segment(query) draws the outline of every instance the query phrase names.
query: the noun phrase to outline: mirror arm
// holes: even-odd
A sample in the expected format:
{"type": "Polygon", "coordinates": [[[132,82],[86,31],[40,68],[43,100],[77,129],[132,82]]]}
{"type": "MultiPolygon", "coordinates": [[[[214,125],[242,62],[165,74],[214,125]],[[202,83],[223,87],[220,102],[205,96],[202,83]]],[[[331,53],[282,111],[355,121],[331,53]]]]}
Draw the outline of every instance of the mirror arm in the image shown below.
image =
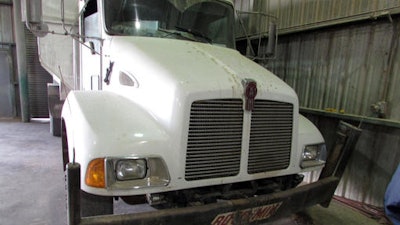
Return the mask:
{"type": "Polygon", "coordinates": [[[64,0],[61,0],[61,20],[63,29],[65,32],[65,34],[68,34],[69,33],[66,28],[65,23],[65,7],[64,0]]]}
{"type": "Polygon", "coordinates": [[[240,24],[245,36],[247,43],[247,45],[251,52],[251,54],[255,56],[256,55],[254,50],[251,44],[250,38],[247,33],[246,29],[243,22],[239,11],[237,10],[235,11],[239,21],[239,25],[240,24]]]}

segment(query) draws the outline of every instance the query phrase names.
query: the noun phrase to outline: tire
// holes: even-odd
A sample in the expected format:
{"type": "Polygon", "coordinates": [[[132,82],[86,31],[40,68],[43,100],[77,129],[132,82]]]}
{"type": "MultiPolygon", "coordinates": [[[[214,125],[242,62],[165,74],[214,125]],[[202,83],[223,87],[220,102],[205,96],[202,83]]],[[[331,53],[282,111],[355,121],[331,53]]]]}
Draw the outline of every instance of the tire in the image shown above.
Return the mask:
{"type": "Polygon", "coordinates": [[[68,142],[66,129],[65,122],[63,119],[61,122],[61,133],[62,145],[62,149],[63,167],[64,172],[66,169],[66,165],[70,162],[69,158],[68,149],[68,142]]]}
{"type": "Polygon", "coordinates": [[[81,190],[81,216],[84,217],[103,215],[113,214],[113,197],[103,196],[92,195],[81,190]]]}

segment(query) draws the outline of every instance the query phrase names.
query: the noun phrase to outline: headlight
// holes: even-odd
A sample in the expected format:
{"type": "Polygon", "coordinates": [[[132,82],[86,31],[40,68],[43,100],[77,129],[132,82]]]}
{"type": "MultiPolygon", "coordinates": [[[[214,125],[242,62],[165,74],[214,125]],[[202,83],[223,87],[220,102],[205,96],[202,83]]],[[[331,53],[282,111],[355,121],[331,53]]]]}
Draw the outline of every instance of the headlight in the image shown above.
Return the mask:
{"type": "Polygon", "coordinates": [[[324,144],[316,144],[314,145],[308,145],[303,149],[302,156],[301,167],[304,168],[318,166],[325,164],[326,156],[326,145],[324,144]]]}
{"type": "Polygon", "coordinates": [[[306,146],[303,152],[303,156],[302,154],[303,160],[316,160],[319,156],[320,155],[319,146],[315,145],[311,145],[313,146],[306,146]]]}
{"type": "Polygon", "coordinates": [[[147,168],[146,161],[143,159],[129,159],[125,160],[121,160],[117,161],[116,166],[116,175],[118,180],[123,181],[129,180],[142,179],[146,177],[147,172],[147,168]]]}

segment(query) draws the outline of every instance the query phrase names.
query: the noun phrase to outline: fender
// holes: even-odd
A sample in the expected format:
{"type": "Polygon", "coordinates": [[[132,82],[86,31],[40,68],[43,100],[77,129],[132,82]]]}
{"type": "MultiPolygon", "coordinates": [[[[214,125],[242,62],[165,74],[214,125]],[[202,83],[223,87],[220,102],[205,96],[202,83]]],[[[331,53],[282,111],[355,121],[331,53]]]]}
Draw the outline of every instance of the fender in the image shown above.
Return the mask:
{"type": "Polygon", "coordinates": [[[309,144],[324,143],[324,139],[322,135],[316,126],[309,120],[305,117],[303,115],[299,114],[299,146],[304,146],[305,144],[309,144]]]}
{"type": "Polygon", "coordinates": [[[111,92],[105,91],[71,91],[68,96],[64,104],[62,112],[62,117],[66,129],[70,161],[80,163],[82,168],[81,185],[82,190],[94,194],[106,195],[105,190],[89,187],[84,183],[84,175],[86,171],[88,163],[95,158],[110,157],[132,157],[157,156],[162,157],[168,154],[170,138],[167,131],[163,127],[157,123],[156,119],[136,104],[127,98],[111,92]]]}
{"type": "MultiPolygon", "coordinates": [[[[299,114],[299,119],[298,146],[299,150],[298,151],[298,156],[301,162],[302,155],[304,148],[308,145],[324,145],[323,149],[321,153],[322,157],[326,157],[326,150],[324,138],[316,126],[309,120],[305,117],[303,115],[299,114]]],[[[316,169],[312,167],[308,167],[310,168],[302,169],[302,172],[306,172],[311,171],[316,169]]],[[[316,166],[321,166],[317,164],[316,166]]]]}

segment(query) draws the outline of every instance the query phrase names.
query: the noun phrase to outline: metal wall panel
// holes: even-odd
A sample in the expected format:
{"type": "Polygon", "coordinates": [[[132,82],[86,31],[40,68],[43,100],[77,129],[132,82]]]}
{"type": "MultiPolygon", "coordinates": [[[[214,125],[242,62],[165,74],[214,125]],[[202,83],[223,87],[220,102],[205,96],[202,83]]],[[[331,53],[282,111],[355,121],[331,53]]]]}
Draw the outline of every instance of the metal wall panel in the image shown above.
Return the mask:
{"type": "Polygon", "coordinates": [[[4,5],[0,4],[0,43],[12,43],[14,42],[13,37],[13,30],[12,7],[9,5],[4,5]]]}
{"type": "Polygon", "coordinates": [[[48,118],[49,116],[48,106],[47,89],[47,83],[53,83],[52,77],[40,64],[38,55],[37,38],[29,31],[25,28],[25,33],[27,53],[26,57],[27,67],[28,80],[29,98],[30,116],[33,118],[48,118]]]}
{"type": "Polygon", "coordinates": [[[14,43],[13,36],[13,29],[12,8],[11,1],[7,1],[1,0],[0,3],[0,117],[16,117],[15,98],[15,93],[13,81],[13,71],[12,52],[11,47],[14,43]]]}
{"type": "Polygon", "coordinates": [[[400,85],[400,53],[399,44],[400,18],[394,18],[392,22],[388,20],[382,20],[332,28],[310,32],[283,36],[279,38],[277,58],[269,61],[267,67],[289,84],[297,91],[301,107],[331,111],[370,117],[380,116],[371,110],[372,105],[383,101],[388,103],[386,118],[392,120],[400,121],[400,98],[398,92],[400,85]]]}
{"type": "Polygon", "coordinates": [[[8,118],[15,117],[15,111],[14,92],[14,88],[12,84],[12,71],[11,58],[10,51],[2,50],[0,48],[0,118],[3,117],[8,118]]]}
{"type": "Polygon", "coordinates": [[[318,28],[342,23],[387,16],[400,13],[400,0],[312,0],[255,0],[251,1],[245,0],[236,0],[235,5],[236,9],[245,11],[248,10],[268,13],[278,18],[279,33],[281,34],[318,28]]]}

